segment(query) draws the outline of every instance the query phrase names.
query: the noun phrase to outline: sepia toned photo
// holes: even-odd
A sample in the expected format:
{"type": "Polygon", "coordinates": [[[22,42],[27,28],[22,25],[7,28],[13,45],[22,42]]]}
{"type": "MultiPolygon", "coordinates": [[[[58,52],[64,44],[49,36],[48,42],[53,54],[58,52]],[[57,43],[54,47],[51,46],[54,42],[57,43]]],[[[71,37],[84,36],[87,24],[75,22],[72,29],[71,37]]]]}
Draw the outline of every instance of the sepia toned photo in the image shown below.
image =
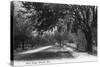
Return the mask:
{"type": "Polygon", "coordinates": [[[11,7],[10,5],[11,13],[11,49],[11,64],[16,66],[17,65],[31,65],[57,63],[81,62],[92,61],[97,61],[97,20],[97,6],[93,5],[83,5],[69,4],[51,3],[36,2],[20,1],[11,1],[11,7]]]}

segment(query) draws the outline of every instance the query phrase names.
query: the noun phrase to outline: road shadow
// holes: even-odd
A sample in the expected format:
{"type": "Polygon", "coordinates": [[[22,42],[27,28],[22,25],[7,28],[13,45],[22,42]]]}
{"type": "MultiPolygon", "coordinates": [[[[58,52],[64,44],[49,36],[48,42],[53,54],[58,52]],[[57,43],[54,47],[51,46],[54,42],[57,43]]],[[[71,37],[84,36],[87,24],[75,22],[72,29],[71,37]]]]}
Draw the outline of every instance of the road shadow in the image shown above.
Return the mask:
{"type": "Polygon", "coordinates": [[[21,61],[25,61],[36,60],[40,60],[51,59],[55,59],[68,58],[74,58],[74,57],[71,53],[67,51],[68,52],[41,52],[28,54],[16,55],[14,55],[14,60],[21,61]]]}

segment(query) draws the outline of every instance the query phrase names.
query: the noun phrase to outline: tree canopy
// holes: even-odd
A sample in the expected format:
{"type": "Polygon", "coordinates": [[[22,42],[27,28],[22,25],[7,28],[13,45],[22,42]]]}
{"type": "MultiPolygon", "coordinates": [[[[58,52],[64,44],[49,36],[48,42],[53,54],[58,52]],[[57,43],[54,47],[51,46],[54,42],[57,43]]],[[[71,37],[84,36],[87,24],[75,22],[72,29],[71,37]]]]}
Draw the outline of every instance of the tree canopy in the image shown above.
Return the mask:
{"type": "Polygon", "coordinates": [[[37,31],[38,34],[42,34],[46,31],[53,31],[54,28],[57,27],[57,31],[60,32],[67,32],[71,31],[72,32],[77,33],[77,30],[80,29],[84,32],[85,36],[86,39],[89,45],[87,48],[90,52],[92,48],[92,28],[96,28],[97,30],[97,6],[80,5],[63,4],[46,3],[34,2],[29,2],[23,1],[25,2],[20,1],[22,5],[20,7],[24,9],[25,10],[21,10],[17,11],[17,14],[15,18],[16,20],[15,24],[18,28],[20,30],[24,32],[25,33],[29,33],[33,31],[37,31]],[[89,48],[90,48],[91,48],[90,51],[89,48]]]}

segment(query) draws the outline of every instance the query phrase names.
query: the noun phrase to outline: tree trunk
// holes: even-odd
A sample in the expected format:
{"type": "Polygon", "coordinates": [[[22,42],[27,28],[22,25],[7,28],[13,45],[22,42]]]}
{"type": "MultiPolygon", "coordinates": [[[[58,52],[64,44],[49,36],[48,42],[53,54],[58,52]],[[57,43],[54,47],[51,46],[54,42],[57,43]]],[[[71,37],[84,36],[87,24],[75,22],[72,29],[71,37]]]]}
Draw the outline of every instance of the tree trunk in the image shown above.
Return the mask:
{"type": "Polygon", "coordinates": [[[87,27],[87,30],[85,29],[83,30],[84,33],[87,41],[87,47],[86,47],[86,50],[88,53],[92,52],[92,33],[90,27],[87,27]],[[88,30],[88,31],[87,31],[88,30]]]}
{"type": "Polygon", "coordinates": [[[77,34],[78,43],[77,44],[77,50],[79,51],[86,52],[87,51],[86,46],[87,48],[87,42],[86,37],[84,33],[81,29],[78,29],[77,34]]]}
{"type": "Polygon", "coordinates": [[[22,42],[22,50],[24,50],[24,39],[22,42]]]}

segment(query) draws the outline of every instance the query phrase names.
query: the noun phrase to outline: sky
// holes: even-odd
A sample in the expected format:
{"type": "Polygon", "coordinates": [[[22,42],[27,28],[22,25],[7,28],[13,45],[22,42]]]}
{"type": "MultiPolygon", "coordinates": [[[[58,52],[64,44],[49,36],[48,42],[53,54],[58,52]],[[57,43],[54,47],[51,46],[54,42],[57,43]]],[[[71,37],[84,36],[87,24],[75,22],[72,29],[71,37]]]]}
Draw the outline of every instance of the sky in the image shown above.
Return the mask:
{"type": "Polygon", "coordinates": [[[16,11],[23,10],[25,9],[21,7],[22,5],[23,4],[19,1],[14,1],[14,15],[18,14],[16,13],[18,12],[16,11]]]}

